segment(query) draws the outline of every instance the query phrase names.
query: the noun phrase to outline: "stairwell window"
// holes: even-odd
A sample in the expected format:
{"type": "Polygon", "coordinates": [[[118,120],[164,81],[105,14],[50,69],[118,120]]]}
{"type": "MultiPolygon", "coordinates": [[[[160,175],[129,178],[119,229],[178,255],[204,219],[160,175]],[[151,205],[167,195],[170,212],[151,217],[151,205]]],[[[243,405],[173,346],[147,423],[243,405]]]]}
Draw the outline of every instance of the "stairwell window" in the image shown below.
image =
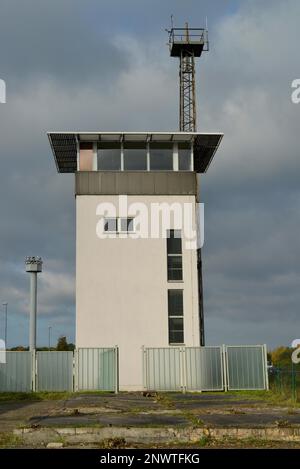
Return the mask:
{"type": "Polygon", "coordinates": [[[168,314],[169,336],[169,344],[184,344],[184,328],[183,305],[183,290],[175,290],[171,289],[173,290],[168,290],[168,314]]]}
{"type": "Polygon", "coordinates": [[[182,247],[181,230],[169,230],[167,234],[167,249],[168,277],[168,281],[183,281],[182,256],[182,247]]]}

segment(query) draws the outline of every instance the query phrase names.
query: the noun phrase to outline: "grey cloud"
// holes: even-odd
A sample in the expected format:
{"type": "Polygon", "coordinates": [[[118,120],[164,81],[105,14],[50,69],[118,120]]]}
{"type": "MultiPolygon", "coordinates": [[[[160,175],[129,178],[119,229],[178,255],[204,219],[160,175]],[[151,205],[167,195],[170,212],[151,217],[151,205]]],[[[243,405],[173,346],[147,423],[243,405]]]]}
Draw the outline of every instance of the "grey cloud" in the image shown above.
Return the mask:
{"type": "MultiPolygon", "coordinates": [[[[26,302],[29,282],[23,270],[23,259],[26,254],[41,254],[52,280],[40,278],[41,303],[40,341],[47,340],[47,327],[51,322],[57,333],[66,331],[72,338],[74,333],[74,297],[69,287],[74,277],[75,243],[75,220],[72,176],[57,175],[45,131],[50,130],[161,130],[178,129],[178,64],[170,59],[164,43],[164,32],[159,29],[168,10],[184,20],[182,2],[150,2],[143,10],[139,2],[128,0],[126,9],[120,1],[102,2],[102,16],[97,17],[99,2],[72,2],[43,2],[29,1],[23,2],[5,2],[0,21],[0,44],[3,62],[2,74],[26,76],[26,83],[13,87],[8,81],[8,103],[0,108],[0,156],[1,160],[0,207],[0,297],[8,297],[16,341],[27,341],[26,302]],[[55,288],[55,273],[62,275],[68,288],[61,290],[55,288]],[[76,75],[80,57],[86,67],[79,79],[76,75]],[[102,55],[107,67],[102,74],[96,58],[102,55]],[[32,52],[25,63],[25,49],[32,52]],[[119,12],[113,22],[113,12],[117,7],[119,12]],[[19,7],[19,14],[11,22],[19,7]],[[145,14],[149,19],[143,24],[145,14]]],[[[202,199],[205,203],[205,245],[203,251],[206,319],[208,343],[251,342],[286,343],[299,325],[298,317],[300,265],[298,236],[300,206],[298,140],[300,107],[290,103],[290,82],[299,75],[295,60],[299,6],[297,0],[263,2],[251,1],[241,2],[206,2],[202,12],[223,7],[211,22],[211,50],[199,63],[197,71],[199,130],[225,131],[225,138],[207,174],[202,177],[202,199]],[[281,30],[276,55],[272,48],[274,33],[281,30]]],[[[190,16],[196,18],[202,14],[199,2],[191,2],[190,16]]]]}
{"type": "Polygon", "coordinates": [[[91,81],[98,82],[98,86],[104,88],[111,79],[129,66],[129,56],[125,57],[120,47],[114,44],[108,34],[103,34],[99,25],[92,18],[85,14],[85,9],[88,3],[75,0],[47,0],[3,0],[1,6],[0,33],[1,72],[8,83],[10,90],[24,86],[25,83],[49,79],[66,83],[71,88],[91,81]]]}

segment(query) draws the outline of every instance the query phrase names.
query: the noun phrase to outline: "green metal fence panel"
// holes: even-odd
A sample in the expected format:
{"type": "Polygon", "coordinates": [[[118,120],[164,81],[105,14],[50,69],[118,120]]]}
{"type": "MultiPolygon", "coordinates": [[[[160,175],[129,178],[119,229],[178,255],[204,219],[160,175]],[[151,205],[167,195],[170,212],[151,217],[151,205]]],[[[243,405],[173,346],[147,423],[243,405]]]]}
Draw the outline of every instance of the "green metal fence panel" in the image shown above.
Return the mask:
{"type": "Polygon", "coordinates": [[[31,352],[22,352],[6,351],[6,363],[0,363],[0,392],[31,392],[32,388],[32,356],[31,352]]]}
{"type": "Polygon", "coordinates": [[[186,375],[186,389],[192,391],[220,391],[224,390],[223,367],[222,347],[189,347],[185,349],[186,375]]]}
{"type": "Polygon", "coordinates": [[[263,390],[268,388],[266,368],[267,367],[265,350],[265,346],[261,345],[256,345],[252,346],[226,346],[226,364],[227,370],[228,390],[263,390]]]}
{"type": "Polygon", "coordinates": [[[182,348],[178,347],[172,347],[170,348],[148,348],[144,349],[144,374],[145,386],[147,390],[170,391],[177,391],[182,389],[183,385],[183,377],[182,348]]]}
{"type": "Polygon", "coordinates": [[[36,361],[37,365],[36,374],[37,372],[36,381],[36,391],[73,391],[73,351],[44,351],[36,353],[36,361]]]}
{"type": "Polygon", "coordinates": [[[118,386],[118,352],[117,348],[79,348],[76,352],[76,390],[93,390],[116,391],[118,386]]]}

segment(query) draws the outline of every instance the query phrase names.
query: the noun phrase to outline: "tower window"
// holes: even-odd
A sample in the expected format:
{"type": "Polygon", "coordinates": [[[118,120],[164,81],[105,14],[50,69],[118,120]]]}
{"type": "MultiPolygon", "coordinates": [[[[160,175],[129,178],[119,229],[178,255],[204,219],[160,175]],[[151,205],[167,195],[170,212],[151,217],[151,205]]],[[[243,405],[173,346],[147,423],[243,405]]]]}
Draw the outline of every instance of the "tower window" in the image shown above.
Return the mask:
{"type": "Polygon", "coordinates": [[[183,290],[175,290],[171,289],[173,290],[168,290],[168,315],[169,337],[169,344],[184,344],[184,329],[183,306],[183,290]]]}
{"type": "Polygon", "coordinates": [[[182,171],[190,171],[191,169],[191,145],[188,143],[178,143],[178,154],[179,170],[182,171]]]}
{"type": "Polygon", "coordinates": [[[128,232],[126,233],[134,232],[134,218],[104,218],[104,232],[113,232],[111,233],[123,232],[121,233],[128,232]]]}
{"type": "Polygon", "coordinates": [[[124,232],[133,232],[134,230],[134,219],[132,218],[120,218],[119,221],[119,231],[124,232]]]}
{"type": "Polygon", "coordinates": [[[107,170],[108,171],[119,171],[121,168],[121,147],[120,143],[107,143],[103,142],[98,145],[98,153],[97,157],[98,165],[98,170],[103,171],[107,170]]]}
{"type": "Polygon", "coordinates": [[[168,281],[183,281],[182,256],[182,247],[181,230],[169,230],[167,234],[167,259],[168,281]]]}
{"type": "Polygon", "coordinates": [[[107,232],[116,232],[117,230],[117,223],[118,219],[116,218],[105,218],[104,221],[104,231],[107,232]]]}
{"type": "Polygon", "coordinates": [[[124,157],[124,170],[147,170],[147,148],[146,143],[131,143],[125,142],[123,147],[124,157]]]}
{"type": "Polygon", "coordinates": [[[173,171],[173,144],[166,143],[150,143],[150,170],[166,170],[173,171]]]}

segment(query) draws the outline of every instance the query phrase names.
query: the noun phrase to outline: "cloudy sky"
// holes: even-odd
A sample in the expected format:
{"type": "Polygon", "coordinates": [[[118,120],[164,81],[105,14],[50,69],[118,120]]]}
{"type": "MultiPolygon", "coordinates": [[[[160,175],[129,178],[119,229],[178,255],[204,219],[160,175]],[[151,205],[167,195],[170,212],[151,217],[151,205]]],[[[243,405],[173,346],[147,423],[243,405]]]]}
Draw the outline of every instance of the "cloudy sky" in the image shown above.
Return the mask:
{"type": "MultiPolygon", "coordinates": [[[[44,260],[44,273],[39,276],[39,311],[38,344],[47,344],[48,326],[52,327],[53,342],[61,333],[74,340],[75,217],[73,175],[57,174],[46,135],[48,130],[178,130],[178,62],[168,56],[165,28],[170,25],[170,14],[174,15],[176,27],[188,20],[193,27],[202,27],[208,17],[211,50],[197,64],[198,131],[224,131],[225,137],[208,173],[202,177],[202,200],[205,204],[205,246],[203,250],[206,333],[208,344],[267,343],[269,347],[289,343],[300,336],[300,264],[299,231],[300,221],[299,156],[300,106],[291,102],[291,81],[300,77],[299,54],[300,0],[119,0],[0,0],[0,76],[7,84],[7,104],[0,104],[0,266],[0,306],[4,300],[9,303],[8,345],[28,344],[28,297],[29,279],[24,272],[25,255],[41,255],[44,260]]],[[[0,334],[3,334],[3,314],[1,310],[0,334]]]]}

